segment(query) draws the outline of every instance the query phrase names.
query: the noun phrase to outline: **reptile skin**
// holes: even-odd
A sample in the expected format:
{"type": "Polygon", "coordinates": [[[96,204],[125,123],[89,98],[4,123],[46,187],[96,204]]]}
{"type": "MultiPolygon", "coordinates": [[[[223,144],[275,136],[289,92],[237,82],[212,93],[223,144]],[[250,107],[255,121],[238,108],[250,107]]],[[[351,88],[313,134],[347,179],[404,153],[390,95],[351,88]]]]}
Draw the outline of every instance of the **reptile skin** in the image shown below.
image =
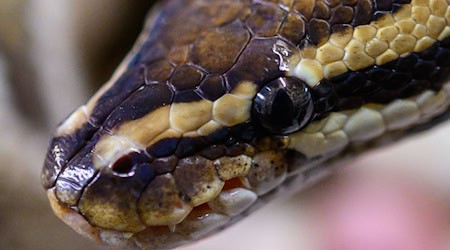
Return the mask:
{"type": "Polygon", "coordinates": [[[118,247],[153,249],[167,249],[198,240],[231,225],[280,194],[282,189],[294,189],[312,183],[333,169],[334,163],[433,126],[450,117],[450,0],[169,0],[161,2],[150,14],[145,28],[135,46],[113,76],[87,103],[76,110],[59,125],[50,144],[42,174],[42,182],[56,215],[78,232],[101,243],[118,247]]]}

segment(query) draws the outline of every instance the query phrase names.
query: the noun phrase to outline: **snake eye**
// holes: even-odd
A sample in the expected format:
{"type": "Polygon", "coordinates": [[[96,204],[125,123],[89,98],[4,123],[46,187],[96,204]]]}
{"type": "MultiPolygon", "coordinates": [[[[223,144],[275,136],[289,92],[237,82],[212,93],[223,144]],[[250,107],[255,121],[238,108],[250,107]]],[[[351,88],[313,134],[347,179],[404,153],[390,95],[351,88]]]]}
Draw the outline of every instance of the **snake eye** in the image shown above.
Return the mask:
{"type": "Polygon", "coordinates": [[[256,96],[253,105],[253,112],[256,117],[263,127],[275,133],[291,133],[296,131],[306,125],[313,115],[313,101],[310,88],[302,81],[296,78],[281,77],[270,82],[264,86],[256,96]]]}

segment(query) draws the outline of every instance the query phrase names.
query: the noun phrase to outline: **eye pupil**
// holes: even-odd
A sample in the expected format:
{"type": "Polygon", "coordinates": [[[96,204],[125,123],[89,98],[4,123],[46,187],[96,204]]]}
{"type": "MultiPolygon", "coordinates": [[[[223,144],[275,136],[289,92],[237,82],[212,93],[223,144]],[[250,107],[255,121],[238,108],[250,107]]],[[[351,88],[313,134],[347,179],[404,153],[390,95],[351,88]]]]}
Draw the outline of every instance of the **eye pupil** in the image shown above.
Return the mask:
{"type": "Polygon", "coordinates": [[[272,109],[271,122],[274,124],[279,124],[279,126],[286,126],[282,124],[284,124],[288,125],[291,121],[290,117],[294,116],[295,114],[295,110],[291,99],[285,91],[277,91],[276,95],[273,102],[272,109]]]}
{"type": "Polygon", "coordinates": [[[275,133],[291,133],[296,131],[303,127],[311,119],[313,112],[313,102],[310,89],[305,83],[295,78],[290,78],[282,77],[270,82],[259,92],[254,101],[254,114],[261,125],[275,133]]]}

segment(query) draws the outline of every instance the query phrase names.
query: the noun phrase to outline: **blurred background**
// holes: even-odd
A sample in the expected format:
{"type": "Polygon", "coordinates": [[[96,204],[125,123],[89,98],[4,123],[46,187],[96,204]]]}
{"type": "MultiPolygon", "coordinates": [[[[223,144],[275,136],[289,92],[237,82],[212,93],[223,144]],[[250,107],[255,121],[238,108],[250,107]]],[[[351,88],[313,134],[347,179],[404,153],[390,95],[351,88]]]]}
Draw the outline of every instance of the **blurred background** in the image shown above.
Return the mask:
{"type": "MultiPolygon", "coordinates": [[[[142,27],[146,12],[153,3],[149,0],[134,0],[132,4],[126,0],[77,0],[2,0],[0,6],[0,249],[104,249],[79,236],[55,217],[52,213],[40,183],[39,176],[47,145],[52,130],[66,115],[86,101],[100,85],[104,83],[132,45],[142,27]]],[[[345,164],[340,172],[303,192],[280,197],[233,227],[217,235],[182,249],[257,249],[261,250],[280,249],[293,250],[297,249],[328,250],[416,249],[437,250],[450,248],[450,121],[430,131],[379,150],[372,151],[361,157],[345,164]]]]}

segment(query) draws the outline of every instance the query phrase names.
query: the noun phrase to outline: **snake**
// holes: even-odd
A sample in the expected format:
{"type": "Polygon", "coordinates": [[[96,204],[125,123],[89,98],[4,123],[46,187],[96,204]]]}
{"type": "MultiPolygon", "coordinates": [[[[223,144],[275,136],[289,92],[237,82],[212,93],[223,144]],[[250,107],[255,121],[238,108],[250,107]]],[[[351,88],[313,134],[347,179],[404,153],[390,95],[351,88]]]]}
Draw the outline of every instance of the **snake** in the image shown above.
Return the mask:
{"type": "Polygon", "coordinates": [[[170,249],[197,241],[220,231],[239,221],[284,192],[312,185],[336,170],[339,163],[363,153],[431,128],[450,118],[450,0],[169,0],[159,2],[149,13],[143,30],[136,43],[112,76],[87,103],[77,109],[58,125],[50,142],[41,176],[41,180],[54,213],[77,232],[101,244],[130,249],[170,249]]]}

